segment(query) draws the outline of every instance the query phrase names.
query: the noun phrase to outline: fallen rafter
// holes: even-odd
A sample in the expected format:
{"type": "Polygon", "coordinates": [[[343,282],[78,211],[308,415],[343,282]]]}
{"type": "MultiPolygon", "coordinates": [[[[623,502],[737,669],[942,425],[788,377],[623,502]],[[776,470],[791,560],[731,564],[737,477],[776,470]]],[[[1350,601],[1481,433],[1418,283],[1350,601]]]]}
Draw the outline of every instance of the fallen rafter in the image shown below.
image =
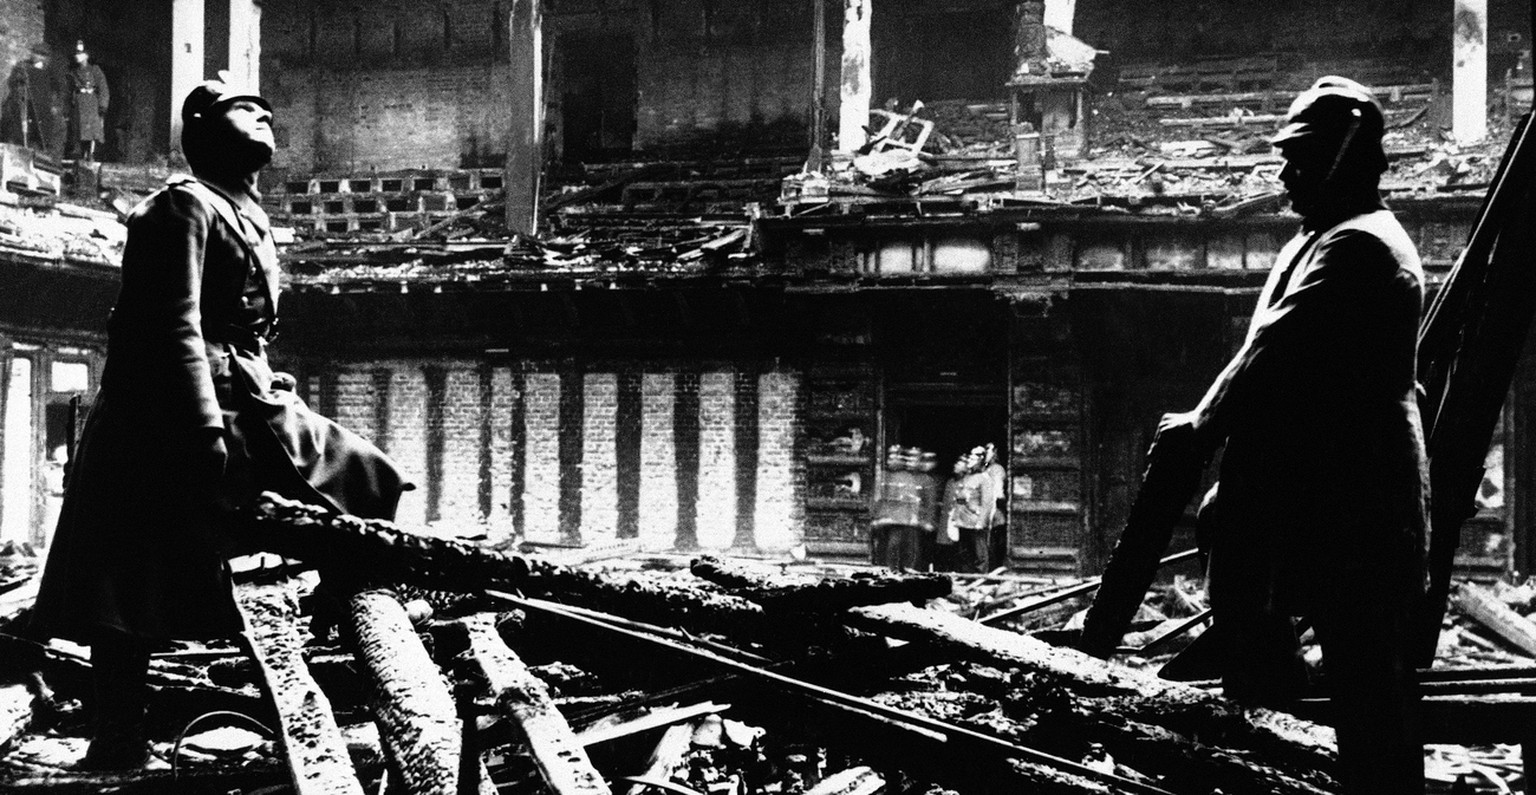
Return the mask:
{"type": "Polygon", "coordinates": [[[392,767],[412,795],[458,795],[462,757],[462,729],[458,711],[443,674],[426,651],[399,602],[387,591],[367,588],[346,600],[348,621],[369,686],[369,705],[380,728],[381,741],[394,763],[392,767]]]}
{"type": "Polygon", "coordinates": [[[294,593],[286,583],[236,588],[238,604],[246,626],[245,635],[260,672],[266,694],[275,703],[282,742],[297,795],[359,795],[363,792],[329,701],[310,674],[302,653],[302,641],[298,632],[300,619],[294,593]]]}
{"type": "Polygon", "coordinates": [[[693,561],[689,569],[696,576],[733,590],[737,594],[766,608],[802,612],[839,612],[852,607],[911,601],[924,601],[948,595],[952,588],[951,580],[943,574],[904,574],[876,569],[845,578],[825,578],[783,574],[767,574],[760,569],[727,562],[717,557],[705,556],[693,561]]]}
{"type": "Polygon", "coordinates": [[[553,795],[608,795],[611,791],[594,768],[583,747],[555,706],[547,688],[507,646],[500,637],[491,615],[479,614],[451,622],[438,631],[438,637],[448,637],[458,650],[454,666],[471,681],[479,683],[481,692],[494,706],[498,714],[513,724],[553,795]]]}

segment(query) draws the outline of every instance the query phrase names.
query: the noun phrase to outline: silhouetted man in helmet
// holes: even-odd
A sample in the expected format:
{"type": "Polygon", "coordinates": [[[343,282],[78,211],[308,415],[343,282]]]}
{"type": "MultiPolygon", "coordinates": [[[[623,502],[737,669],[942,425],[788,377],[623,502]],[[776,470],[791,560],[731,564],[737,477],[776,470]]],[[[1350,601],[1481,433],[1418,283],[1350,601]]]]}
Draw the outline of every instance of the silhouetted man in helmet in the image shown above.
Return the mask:
{"type": "Polygon", "coordinates": [[[1416,345],[1423,293],[1423,273],[1412,241],[1380,199],[1377,183],[1387,164],[1382,148],[1383,113],[1369,90],[1346,78],[1324,77],[1296,99],[1274,141],[1286,161],[1281,180],[1303,227],[1277,257],[1242,346],[1192,412],[1165,415],[1158,432],[1171,442],[1181,438],[1207,456],[1224,447],[1218,491],[1201,519],[1212,522],[1210,594],[1216,619],[1226,638],[1225,692],[1238,701],[1276,705],[1295,697],[1304,681],[1292,616],[1309,618],[1323,651],[1324,681],[1336,705],[1341,782],[1348,793],[1420,793],[1423,789],[1422,749],[1413,723],[1417,697],[1409,655],[1411,621],[1423,592],[1428,469],[1416,396],[1416,345]]]}
{"type": "Polygon", "coordinates": [[[95,684],[95,732],[85,763],[100,768],[138,766],[147,756],[144,720],[148,655],[164,639],[230,637],[243,628],[233,599],[227,558],[238,550],[228,515],[264,490],[360,516],[391,519],[404,485],[396,468],[375,446],[308,410],[292,390],[292,379],[272,373],[265,352],[276,323],[279,270],[267,217],[258,204],[257,175],[273,156],[272,112],[266,100],[212,80],[194,89],[183,103],[183,148],[194,175],[177,176],[131,212],[122,265],[122,287],[108,326],[108,349],[102,384],[81,438],[35,607],[34,632],[90,644],[95,684]]]}

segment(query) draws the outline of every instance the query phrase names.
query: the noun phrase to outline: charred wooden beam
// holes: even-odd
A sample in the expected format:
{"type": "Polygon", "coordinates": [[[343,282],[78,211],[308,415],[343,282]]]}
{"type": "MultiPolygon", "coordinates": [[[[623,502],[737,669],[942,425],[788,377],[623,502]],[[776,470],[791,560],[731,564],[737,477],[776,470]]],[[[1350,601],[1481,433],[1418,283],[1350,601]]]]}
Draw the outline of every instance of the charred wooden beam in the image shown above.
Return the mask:
{"type": "Polygon", "coordinates": [[[458,795],[462,756],[462,730],[458,711],[444,676],[425,649],[398,600],[386,590],[369,589],[358,592],[346,600],[346,612],[350,630],[369,683],[369,702],[380,729],[381,740],[408,792],[414,795],[458,795]]]}
{"type": "Polygon", "coordinates": [[[302,641],[298,631],[300,620],[295,595],[287,583],[237,588],[237,603],[247,626],[244,634],[262,676],[265,691],[276,706],[281,737],[295,791],[300,795],[361,795],[363,789],[352,766],[342,734],[327,697],[310,674],[302,653],[302,641]]]}
{"type": "Polygon", "coordinates": [[[485,549],[473,544],[412,534],[384,520],[368,520],[337,514],[267,492],[258,501],[244,529],[248,542],[259,549],[298,559],[323,570],[354,571],[364,569],[368,580],[405,583],[452,591],[476,590],[491,586],[522,587],[535,576],[559,574],[562,568],[528,557],[485,549]]]}
{"type": "Polygon", "coordinates": [[[608,795],[611,791],[594,768],[583,747],[552,701],[548,689],[503,642],[490,615],[480,614],[452,622],[440,630],[439,636],[448,636],[460,651],[455,664],[487,696],[499,714],[515,726],[549,789],[555,795],[608,795]]]}
{"type": "Polygon", "coordinates": [[[362,572],[368,581],[411,584],[430,589],[461,592],[500,588],[567,601],[653,623],[681,623],[694,631],[717,632],[762,639],[814,642],[818,628],[837,634],[836,622],[815,626],[796,616],[771,614],[749,600],[676,581],[658,581],[635,576],[601,575],[555,564],[535,558],[482,548],[473,544],[413,534],[388,522],[335,514],[268,493],[259,500],[246,527],[247,539],[254,546],[328,570],[362,572]]]}
{"type": "Polygon", "coordinates": [[[850,623],[859,628],[910,641],[930,643],[988,665],[1044,674],[1076,697],[1094,699],[1114,698],[1121,717],[1167,728],[1187,736],[1198,736],[1206,743],[1250,750],[1282,773],[1303,782],[1330,780],[1336,754],[1332,730],[1283,713],[1264,709],[1247,708],[1192,687],[1162,680],[1068,649],[1054,646],[1024,635],[987,627],[954,615],[903,606],[858,607],[847,614],[850,623]]]}
{"type": "Polygon", "coordinates": [[[904,574],[882,570],[862,572],[848,578],[823,578],[771,573],[705,555],[693,561],[690,568],[694,575],[732,590],[751,601],[768,608],[804,612],[837,612],[859,606],[926,600],[945,596],[953,590],[951,580],[943,574],[904,574]]]}

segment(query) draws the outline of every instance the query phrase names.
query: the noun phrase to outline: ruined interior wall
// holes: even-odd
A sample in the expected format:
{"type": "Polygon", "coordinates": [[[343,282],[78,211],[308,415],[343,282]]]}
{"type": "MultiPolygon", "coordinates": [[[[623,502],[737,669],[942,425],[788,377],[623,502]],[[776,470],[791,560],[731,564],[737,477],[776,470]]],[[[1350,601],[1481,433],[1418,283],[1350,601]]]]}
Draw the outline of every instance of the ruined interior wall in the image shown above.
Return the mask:
{"type": "Polygon", "coordinates": [[[0,68],[8,78],[0,88],[0,103],[9,103],[16,76],[15,71],[19,66],[24,68],[32,47],[44,43],[44,13],[42,0],[9,0],[0,4],[0,68]]]}
{"type": "Polygon", "coordinates": [[[504,539],[517,532],[536,542],[598,544],[633,537],[650,549],[743,547],[783,552],[801,540],[799,478],[793,454],[799,425],[799,373],[791,368],[759,367],[749,362],[653,362],[562,360],[509,361],[432,358],[349,362],[297,367],[307,401],[389,452],[417,488],[402,499],[399,517],[406,524],[440,523],[455,530],[482,527],[492,539],[504,539]]]}
{"type": "Polygon", "coordinates": [[[442,3],[407,2],[352,4],[334,1],[271,0],[263,5],[262,89],[274,104],[279,147],[273,165],[298,171],[351,172],[413,168],[495,167],[505,159],[506,120],[511,112],[506,48],[508,3],[491,0],[454,0],[442,3]]]}
{"type": "MultiPolygon", "coordinates": [[[[1337,58],[1402,58],[1435,75],[1449,77],[1452,5],[1438,0],[1412,0],[1386,4],[1377,0],[1298,0],[1280,3],[1213,3],[1206,0],[1172,0],[1153,4],[1108,0],[1078,0],[1074,34],[1100,48],[1110,50],[1117,61],[1180,61],[1202,56],[1229,56],[1275,52],[1296,53],[1309,60],[1329,60],[1337,58]]],[[[1490,50],[1509,49],[1508,42],[1494,47],[1494,42],[1512,32],[1530,38],[1530,0],[1493,0],[1490,4],[1490,50]]]]}
{"type": "Polygon", "coordinates": [[[83,0],[8,0],[0,5],[0,66],[7,78],[0,88],[0,133],[8,140],[20,140],[11,93],[18,80],[17,68],[35,46],[48,52],[47,68],[31,75],[31,93],[43,140],[29,139],[34,148],[56,157],[65,155],[68,98],[64,92],[64,78],[76,40],[85,40],[94,62],[102,68],[113,96],[106,120],[106,143],[97,156],[106,161],[143,162],[165,153],[168,132],[169,96],[169,3],[90,3],[83,0]]]}
{"type": "MultiPolygon", "coordinates": [[[[793,0],[761,0],[751,3],[725,3],[708,0],[664,0],[653,3],[649,18],[640,18],[637,74],[640,99],[636,135],[636,148],[650,149],[717,141],[749,149],[803,146],[810,105],[813,72],[810,4],[793,0]]],[[[840,2],[829,2],[828,41],[837,41],[840,2]]],[[[838,51],[834,45],[828,55],[829,85],[835,86],[838,51]]],[[[835,99],[828,112],[835,114],[835,99]]]]}

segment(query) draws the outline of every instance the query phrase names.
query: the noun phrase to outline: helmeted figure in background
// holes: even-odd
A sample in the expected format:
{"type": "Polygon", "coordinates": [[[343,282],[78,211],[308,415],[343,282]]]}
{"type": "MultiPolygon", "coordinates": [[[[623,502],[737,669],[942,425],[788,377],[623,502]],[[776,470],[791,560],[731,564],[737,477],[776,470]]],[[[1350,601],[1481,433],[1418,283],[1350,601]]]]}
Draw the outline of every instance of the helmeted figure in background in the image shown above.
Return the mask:
{"type": "Polygon", "coordinates": [[[935,454],[915,448],[904,449],[893,445],[888,452],[885,475],[873,511],[871,534],[871,563],[896,569],[925,572],[932,562],[935,530],[941,493],[939,481],[933,473],[937,460],[935,454]]]}
{"type": "Polygon", "coordinates": [[[271,371],[264,352],[276,326],[279,270],[268,220],[258,203],[256,175],[273,155],[270,105],[263,99],[212,80],[191,91],[182,108],[184,152],[195,176],[177,176],[131,212],[122,266],[122,287],[108,326],[108,350],[101,388],[86,422],[36,602],[33,631],[90,644],[96,680],[96,732],[86,762],[95,767],[135,766],[145,759],[144,715],[148,653],[163,639],[228,637],[243,627],[234,603],[227,557],[240,551],[230,530],[231,510],[249,504],[262,489],[366,518],[392,518],[404,485],[395,465],[373,445],[310,411],[293,391],[293,379],[271,371]]]}
{"type": "Polygon", "coordinates": [[[1224,445],[1218,490],[1201,516],[1211,528],[1210,594],[1216,622],[1226,638],[1225,693],[1238,701],[1277,704],[1293,699],[1304,680],[1292,616],[1310,618],[1323,651],[1324,682],[1336,705],[1341,782],[1346,793],[1421,793],[1424,787],[1422,752],[1415,725],[1417,696],[1410,656],[1411,628],[1423,594],[1428,476],[1416,387],[1417,333],[1423,298],[1423,273],[1412,241],[1379,197],[1378,182],[1387,165],[1382,146],[1383,112],[1369,90],[1346,78],[1324,77],[1297,98],[1274,142],[1287,162],[1280,176],[1303,227],[1278,255],[1242,347],[1192,412],[1165,415],[1158,433],[1171,444],[1187,444],[1206,456],[1224,445]]]}
{"type": "Polygon", "coordinates": [[[66,76],[69,99],[69,125],[72,145],[77,147],[77,157],[88,162],[95,159],[96,148],[105,141],[105,126],[104,121],[110,102],[110,90],[104,74],[100,67],[92,62],[82,40],[76,43],[75,59],[66,76]]]}

